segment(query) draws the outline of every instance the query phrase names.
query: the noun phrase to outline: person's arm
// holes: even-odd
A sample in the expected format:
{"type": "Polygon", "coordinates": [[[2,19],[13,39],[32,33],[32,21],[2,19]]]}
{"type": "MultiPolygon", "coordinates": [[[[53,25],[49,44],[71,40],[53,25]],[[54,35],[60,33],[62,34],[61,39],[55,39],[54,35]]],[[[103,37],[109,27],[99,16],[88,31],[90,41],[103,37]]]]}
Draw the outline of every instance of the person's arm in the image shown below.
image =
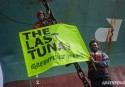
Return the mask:
{"type": "Polygon", "coordinates": [[[50,26],[52,24],[57,24],[57,21],[52,13],[52,12],[53,11],[49,10],[48,9],[46,18],[48,21],[50,26]]]}

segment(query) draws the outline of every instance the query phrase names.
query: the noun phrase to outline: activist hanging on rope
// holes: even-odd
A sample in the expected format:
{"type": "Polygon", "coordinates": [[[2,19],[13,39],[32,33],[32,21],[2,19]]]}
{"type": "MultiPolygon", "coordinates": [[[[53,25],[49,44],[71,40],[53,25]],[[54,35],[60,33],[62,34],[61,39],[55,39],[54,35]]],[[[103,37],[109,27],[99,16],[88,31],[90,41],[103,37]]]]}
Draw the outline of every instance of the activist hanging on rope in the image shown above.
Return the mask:
{"type": "Polygon", "coordinates": [[[41,1],[45,7],[46,9],[46,16],[45,13],[41,10],[40,9],[37,13],[37,16],[38,20],[35,24],[33,28],[34,29],[47,26],[50,25],[58,23],[57,22],[57,21],[54,16],[51,9],[50,8],[48,2],[45,0],[41,0],[41,1]]]}

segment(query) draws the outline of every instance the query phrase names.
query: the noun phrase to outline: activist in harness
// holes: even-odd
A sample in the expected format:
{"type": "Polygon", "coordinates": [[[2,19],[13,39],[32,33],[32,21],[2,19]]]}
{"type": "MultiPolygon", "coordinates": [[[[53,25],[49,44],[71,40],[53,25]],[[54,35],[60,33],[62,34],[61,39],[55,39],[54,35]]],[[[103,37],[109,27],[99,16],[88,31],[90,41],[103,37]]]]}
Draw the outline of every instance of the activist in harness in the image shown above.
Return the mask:
{"type": "Polygon", "coordinates": [[[50,18],[50,11],[48,11],[47,16],[48,17],[46,17],[44,12],[41,10],[40,9],[37,13],[37,16],[38,20],[35,24],[33,28],[34,29],[47,26],[47,25],[51,25],[53,23],[49,20],[50,18]]]}
{"type": "Polygon", "coordinates": [[[90,50],[91,50],[90,55],[91,56],[90,61],[87,61],[88,67],[88,78],[89,78],[91,82],[91,86],[94,87],[114,87],[111,85],[103,85],[102,82],[105,81],[111,81],[111,80],[108,73],[107,68],[108,67],[109,67],[110,60],[109,59],[108,55],[105,53],[99,50],[99,43],[95,40],[91,40],[89,44],[90,50]]]}

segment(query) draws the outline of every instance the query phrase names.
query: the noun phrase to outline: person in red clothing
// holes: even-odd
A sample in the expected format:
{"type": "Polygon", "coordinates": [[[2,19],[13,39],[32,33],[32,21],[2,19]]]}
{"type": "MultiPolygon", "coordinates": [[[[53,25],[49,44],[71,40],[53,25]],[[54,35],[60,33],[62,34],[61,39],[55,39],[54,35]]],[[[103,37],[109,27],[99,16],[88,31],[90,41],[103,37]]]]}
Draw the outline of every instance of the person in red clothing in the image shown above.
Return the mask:
{"type": "Polygon", "coordinates": [[[34,29],[46,26],[51,24],[48,20],[50,16],[50,12],[48,12],[47,17],[45,17],[45,13],[41,10],[40,10],[37,12],[37,16],[38,20],[35,24],[33,28],[34,29]]]}

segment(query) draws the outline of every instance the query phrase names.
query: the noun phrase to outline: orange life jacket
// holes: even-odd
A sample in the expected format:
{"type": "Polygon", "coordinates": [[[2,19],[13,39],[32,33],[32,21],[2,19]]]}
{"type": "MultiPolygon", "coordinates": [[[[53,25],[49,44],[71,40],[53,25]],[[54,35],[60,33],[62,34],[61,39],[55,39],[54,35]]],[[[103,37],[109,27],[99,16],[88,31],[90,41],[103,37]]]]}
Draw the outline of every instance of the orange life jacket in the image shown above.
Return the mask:
{"type": "MultiPolygon", "coordinates": [[[[102,61],[102,53],[99,51],[95,53],[91,52],[90,55],[95,61],[102,61]]],[[[88,66],[88,69],[89,71],[94,70],[94,66],[92,62],[90,61],[87,62],[88,66]]],[[[95,65],[97,70],[105,70],[105,68],[99,67],[96,65],[95,65]]]]}

